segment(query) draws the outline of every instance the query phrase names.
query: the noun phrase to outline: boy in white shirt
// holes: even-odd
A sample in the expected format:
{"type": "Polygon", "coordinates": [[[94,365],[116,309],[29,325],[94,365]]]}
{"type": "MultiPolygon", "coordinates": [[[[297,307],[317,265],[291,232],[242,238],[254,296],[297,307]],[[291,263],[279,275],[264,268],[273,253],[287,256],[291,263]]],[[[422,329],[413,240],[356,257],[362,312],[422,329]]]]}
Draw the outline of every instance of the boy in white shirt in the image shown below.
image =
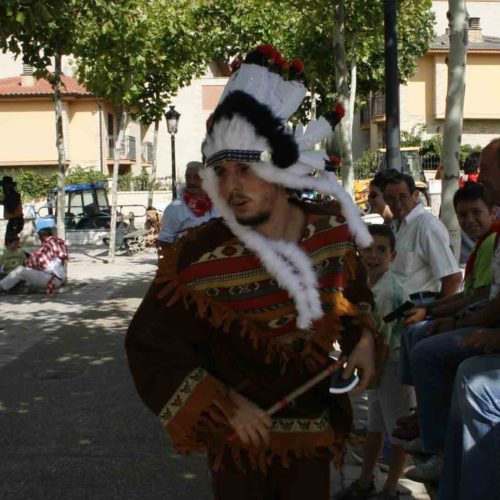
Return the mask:
{"type": "Polygon", "coordinates": [[[395,428],[397,419],[408,414],[414,403],[413,389],[399,383],[398,370],[399,350],[401,337],[404,327],[400,322],[386,323],[381,319],[410,299],[399,279],[389,268],[396,255],[395,248],[395,237],[390,227],[383,225],[371,225],[367,227],[374,240],[372,246],[360,251],[362,260],[367,270],[369,285],[374,296],[375,306],[375,315],[379,321],[379,327],[387,347],[387,354],[379,384],[376,388],[368,391],[368,431],[365,447],[364,460],[360,476],[350,487],[335,498],[339,500],[349,500],[369,498],[388,499],[399,499],[397,485],[405,463],[405,453],[402,446],[403,442],[391,436],[390,461],[388,476],[383,491],[375,495],[373,480],[373,473],[378,459],[382,451],[386,432],[390,436],[395,428]]]}

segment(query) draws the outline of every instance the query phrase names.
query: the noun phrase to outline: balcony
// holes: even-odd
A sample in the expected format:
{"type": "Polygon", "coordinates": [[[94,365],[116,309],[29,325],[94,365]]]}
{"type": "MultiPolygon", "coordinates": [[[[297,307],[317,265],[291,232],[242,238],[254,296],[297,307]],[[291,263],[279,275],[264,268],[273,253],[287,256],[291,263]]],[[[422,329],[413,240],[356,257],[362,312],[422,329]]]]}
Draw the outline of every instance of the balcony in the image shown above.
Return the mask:
{"type": "MultiPolygon", "coordinates": [[[[122,142],[120,154],[120,160],[125,160],[136,161],[136,140],[134,136],[125,136],[122,142]]],[[[109,137],[108,142],[108,159],[114,159],[114,149],[115,143],[114,138],[109,137]]]]}

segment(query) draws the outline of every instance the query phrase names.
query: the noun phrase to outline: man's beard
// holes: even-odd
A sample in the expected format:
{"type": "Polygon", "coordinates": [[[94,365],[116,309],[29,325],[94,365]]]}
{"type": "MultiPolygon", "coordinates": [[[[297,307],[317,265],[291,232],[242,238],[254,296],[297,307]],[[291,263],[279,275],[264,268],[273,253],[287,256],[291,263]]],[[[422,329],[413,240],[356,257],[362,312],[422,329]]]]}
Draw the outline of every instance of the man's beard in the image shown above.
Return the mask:
{"type": "Polygon", "coordinates": [[[252,227],[256,227],[261,225],[270,220],[271,214],[270,212],[262,212],[253,216],[245,218],[236,218],[238,223],[244,226],[252,227]]]}

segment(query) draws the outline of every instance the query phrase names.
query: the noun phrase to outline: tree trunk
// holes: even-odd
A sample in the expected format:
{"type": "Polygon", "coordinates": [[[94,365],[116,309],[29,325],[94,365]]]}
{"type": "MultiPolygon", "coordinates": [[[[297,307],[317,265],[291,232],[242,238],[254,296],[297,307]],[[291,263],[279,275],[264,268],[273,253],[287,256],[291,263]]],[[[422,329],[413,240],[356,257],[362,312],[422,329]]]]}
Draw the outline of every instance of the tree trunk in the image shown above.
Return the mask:
{"type": "Polygon", "coordinates": [[[156,181],[157,159],[158,132],[160,119],[158,117],[154,123],[153,151],[152,166],[148,198],[147,207],[153,207],[153,201],[154,189],[156,181]]]}
{"type": "Polygon", "coordinates": [[[442,159],[443,171],[441,202],[441,208],[442,220],[450,235],[450,241],[454,255],[458,259],[460,252],[461,235],[453,204],[453,196],[458,188],[460,151],[463,119],[463,112],[465,88],[468,16],[464,0],[449,0],[449,8],[448,15],[450,30],[450,47],[448,59],[448,77],[445,119],[443,133],[442,159]]]}
{"type": "Polygon", "coordinates": [[[353,130],[354,122],[355,101],[356,97],[357,87],[357,65],[355,49],[356,37],[357,36],[353,36],[351,47],[351,59],[350,82],[350,92],[349,101],[350,113],[349,117],[350,123],[350,129],[349,131],[352,145],[353,130]]]}
{"type": "Polygon", "coordinates": [[[57,184],[58,193],[57,194],[57,214],[56,219],[57,233],[60,238],[65,238],[65,156],[64,137],[62,111],[61,84],[61,68],[62,56],[57,47],[55,53],[55,67],[53,84],[55,105],[56,131],[56,144],[58,155],[57,184]]]}
{"type": "Polygon", "coordinates": [[[111,217],[110,228],[110,235],[108,257],[109,262],[114,263],[115,256],[116,238],[117,212],[117,198],[118,178],[121,150],[128,117],[126,110],[122,109],[120,125],[117,141],[114,146],[114,161],[113,166],[112,189],[111,197],[112,197],[111,217]]]}
{"type": "Polygon", "coordinates": [[[354,177],[353,166],[350,116],[351,112],[350,107],[350,103],[349,88],[347,80],[346,53],[345,48],[345,15],[344,0],[332,0],[332,4],[334,12],[334,28],[333,35],[334,45],[333,50],[334,54],[336,87],[339,95],[338,99],[345,109],[345,115],[343,119],[340,123],[340,142],[342,183],[345,190],[353,197],[354,191],[354,177]]]}

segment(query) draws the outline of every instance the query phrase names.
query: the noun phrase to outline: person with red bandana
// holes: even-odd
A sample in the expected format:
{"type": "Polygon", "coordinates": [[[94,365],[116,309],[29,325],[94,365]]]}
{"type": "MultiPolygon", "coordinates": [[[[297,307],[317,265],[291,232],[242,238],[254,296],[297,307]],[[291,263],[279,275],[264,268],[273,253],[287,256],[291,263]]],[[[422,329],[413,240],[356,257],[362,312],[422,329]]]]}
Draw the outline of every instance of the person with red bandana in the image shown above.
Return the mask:
{"type": "Polygon", "coordinates": [[[192,161],[187,164],[185,173],[186,187],[181,193],[178,199],[174,200],[164,211],[161,228],[158,238],[160,244],[170,244],[175,242],[180,236],[184,235],[187,229],[193,227],[198,226],[218,216],[209,197],[203,189],[200,174],[201,163],[196,161],[192,161]]]}

